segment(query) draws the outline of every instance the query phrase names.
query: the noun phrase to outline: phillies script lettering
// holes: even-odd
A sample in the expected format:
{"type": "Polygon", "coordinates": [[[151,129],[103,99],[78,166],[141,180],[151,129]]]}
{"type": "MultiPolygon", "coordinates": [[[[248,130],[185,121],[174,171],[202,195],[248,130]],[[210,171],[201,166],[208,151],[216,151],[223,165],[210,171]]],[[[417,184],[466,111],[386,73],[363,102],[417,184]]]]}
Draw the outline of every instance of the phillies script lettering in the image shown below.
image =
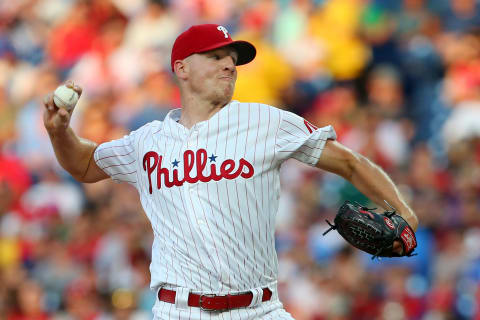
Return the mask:
{"type": "Polygon", "coordinates": [[[191,150],[186,150],[183,155],[183,167],[184,173],[182,179],[179,179],[178,169],[174,168],[170,174],[169,169],[162,167],[163,156],[153,151],[146,152],[143,158],[143,169],[147,172],[149,183],[149,193],[152,194],[152,174],[156,174],[157,180],[157,189],[161,189],[162,180],[165,187],[170,188],[174,186],[182,186],[185,182],[192,183],[200,182],[218,181],[222,179],[234,179],[240,176],[247,179],[253,176],[254,172],[254,168],[252,164],[243,158],[238,161],[238,165],[234,160],[230,159],[223,161],[218,169],[215,163],[210,163],[210,174],[205,176],[203,172],[207,165],[207,151],[204,149],[200,149],[195,152],[191,150]],[[196,166],[196,176],[191,176],[191,171],[196,166]]]}

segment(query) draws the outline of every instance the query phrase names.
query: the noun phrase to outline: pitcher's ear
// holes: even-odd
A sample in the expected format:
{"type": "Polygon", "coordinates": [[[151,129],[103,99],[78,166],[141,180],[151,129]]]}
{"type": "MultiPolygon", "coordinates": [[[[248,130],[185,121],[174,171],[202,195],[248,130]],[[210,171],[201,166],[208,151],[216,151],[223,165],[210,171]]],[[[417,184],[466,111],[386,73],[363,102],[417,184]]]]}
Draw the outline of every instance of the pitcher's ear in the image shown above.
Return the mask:
{"type": "Polygon", "coordinates": [[[176,60],[174,63],[174,71],[177,77],[180,78],[184,78],[188,72],[188,64],[183,60],[176,60]]]}

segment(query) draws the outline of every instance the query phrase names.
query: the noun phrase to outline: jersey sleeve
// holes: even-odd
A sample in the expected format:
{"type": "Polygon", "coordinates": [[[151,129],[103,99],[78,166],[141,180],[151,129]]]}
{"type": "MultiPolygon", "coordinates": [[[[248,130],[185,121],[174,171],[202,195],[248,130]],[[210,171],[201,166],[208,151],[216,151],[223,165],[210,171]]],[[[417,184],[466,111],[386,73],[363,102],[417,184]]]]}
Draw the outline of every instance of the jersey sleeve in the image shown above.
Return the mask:
{"type": "Polygon", "coordinates": [[[140,129],[131,133],[121,138],[100,144],[96,149],[94,153],[94,158],[97,165],[116,182],[126,182],[135,185],[137,181],[137,153],[135,139],[137,136],[140,129]]]}
{"type": "Polygon", "coordinates": [[[334,129],[331,125],[319,128],[313,125],[303,118],[293,113],[286,111],[282,111],[279,126],[276,137],[275,149],[277,156],[283,161],[289,158],[293,158],[312,166],[315,166],[320,158],[321,154],[328,139],[335,140],[336,136],[334,129]]]}

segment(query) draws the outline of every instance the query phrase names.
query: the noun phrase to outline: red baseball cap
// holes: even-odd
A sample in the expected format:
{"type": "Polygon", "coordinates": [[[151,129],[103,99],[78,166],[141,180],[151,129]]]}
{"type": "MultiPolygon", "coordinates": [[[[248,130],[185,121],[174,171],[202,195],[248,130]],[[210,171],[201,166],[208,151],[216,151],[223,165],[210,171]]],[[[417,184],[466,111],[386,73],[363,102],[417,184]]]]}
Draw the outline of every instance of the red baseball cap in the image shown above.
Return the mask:
{"type": "Polygon", "coordinates": [[[233,47],[238,53],[238,59],[236,65],[240,65],[247,64],[255,58],[256,54],[256,49],[252,44],[246,41],[234,41],[232,40],[228,31],[225,27],[215,24],[204,24],[193,26],[178,36],[173,45],[171,57],[171,68],[174,72],[174,65],[175,61],[184,59],[192,54],[205,52],[227,46],[233,47]]]}

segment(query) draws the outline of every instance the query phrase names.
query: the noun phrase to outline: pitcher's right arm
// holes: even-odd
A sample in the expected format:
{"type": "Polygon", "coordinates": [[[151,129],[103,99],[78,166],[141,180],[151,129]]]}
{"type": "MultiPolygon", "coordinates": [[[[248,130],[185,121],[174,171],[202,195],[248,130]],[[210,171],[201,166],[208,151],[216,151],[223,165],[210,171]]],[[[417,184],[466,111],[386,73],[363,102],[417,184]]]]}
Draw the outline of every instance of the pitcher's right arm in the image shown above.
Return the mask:
{"type": "MultiPolygon", "coordinates": [[[[44,103],[45,109],[43,118],[45,127],[48,133],[57,159],[61,166],[73,176],[78,182],[90,183],[99,181],[110,177],[95,163],[93,155],[96,148],[97,144],[89,140],[78,137],[69,125],[73,109],[69,111],[56,107],[53,101],[53,92],[45,96],[44,103]]],[[[75,90],[81,97],[82,88],[67,80],[66,86],[75,90]]]]}

